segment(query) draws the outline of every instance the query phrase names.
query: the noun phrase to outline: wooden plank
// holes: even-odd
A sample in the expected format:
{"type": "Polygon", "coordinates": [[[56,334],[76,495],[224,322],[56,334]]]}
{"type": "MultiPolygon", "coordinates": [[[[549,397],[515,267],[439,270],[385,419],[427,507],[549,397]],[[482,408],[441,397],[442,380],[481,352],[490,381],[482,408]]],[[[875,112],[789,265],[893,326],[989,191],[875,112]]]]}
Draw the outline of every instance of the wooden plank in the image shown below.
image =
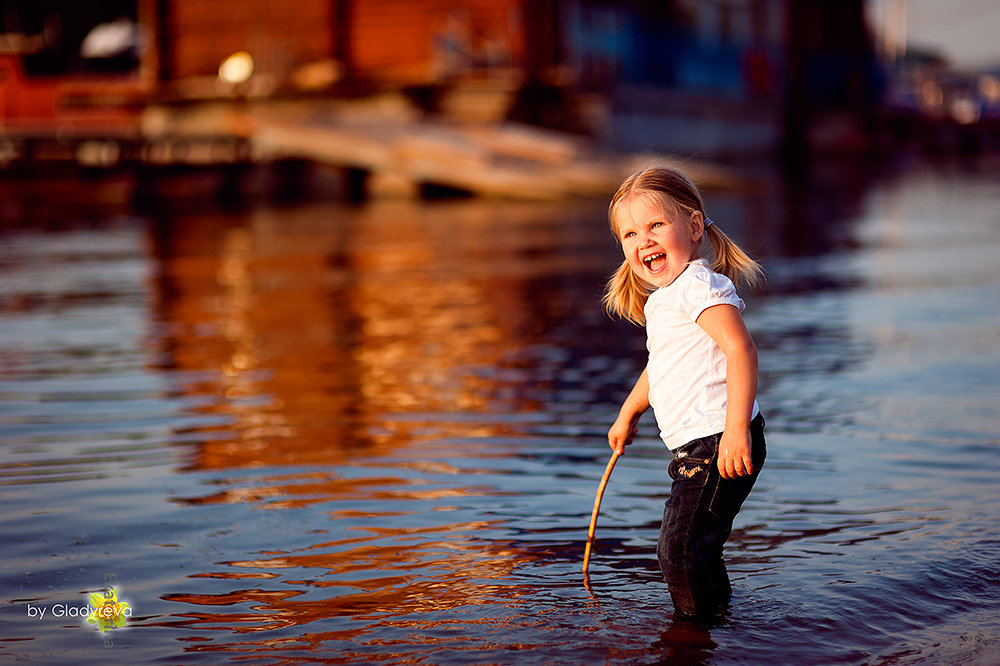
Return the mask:
{"type": "Polygon", "coordinates": [[[393,146],[393,156],[405,163],[412,161],[439,164],[464,170],[480,170],[490,168],[491,161],[489,152],[469,142],[461,134],[440,129],[424,128],[405,133],[396,139],[393,146]]]}
{"type": "Polygon", "coordinates": [[[513,125],[486,129],[420,122],[408,116],[347,113],[340,116],[335,105],[318,115],[314,107],[311,113],[287,109],[282,113],[272,110],[245,117],[249,135],[257,153],[302,157],[337,166],[346,166],[372,171],[374,196],[412,196],[418,183],[438,184],[466,190],[480,196],[550,200],[579,195],[609,195],[627,171],[614,160],[581,159],[582,150],[575,139],[555,132],[513,125]]]}
{"type": "Polygon", "coordinates": [[[569,163],[577,157],[580,151],[579,140],[569,135],[549,130],[511,123],[506,123],[499,125],[469,126],[463,129],[471,141],[480,146],[495,153],[556,165],[569,163]]]}
{"type": "Polygon", "coordinates": [[[260,149],[266,150],[271,149],[286,154],[310,158],[328,164],[357,167],[367,169],[391,169],[396,161],[389,143],[384,140],[367,136],[353,128],[319,127],[270,119],[255,118],[251,141],[260,149]]]}

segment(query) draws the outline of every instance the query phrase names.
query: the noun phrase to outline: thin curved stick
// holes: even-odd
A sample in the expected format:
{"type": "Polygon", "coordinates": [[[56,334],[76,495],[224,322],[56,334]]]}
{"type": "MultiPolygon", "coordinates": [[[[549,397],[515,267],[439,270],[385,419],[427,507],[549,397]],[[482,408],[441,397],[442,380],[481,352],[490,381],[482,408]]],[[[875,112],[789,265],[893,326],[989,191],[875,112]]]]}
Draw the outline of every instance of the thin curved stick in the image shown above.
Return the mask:
{"type": "Polygon", "coordinates": [[[585,550],[583,566],[583,571],[585,583],[589,583],[588,567],[589,563],[591,550],[594,537],[599,510],[605,488],[609,480],[613,469],[620,454],[616,451],[614,451],[611,458],[608,463],[596,493],[585,550]]]}

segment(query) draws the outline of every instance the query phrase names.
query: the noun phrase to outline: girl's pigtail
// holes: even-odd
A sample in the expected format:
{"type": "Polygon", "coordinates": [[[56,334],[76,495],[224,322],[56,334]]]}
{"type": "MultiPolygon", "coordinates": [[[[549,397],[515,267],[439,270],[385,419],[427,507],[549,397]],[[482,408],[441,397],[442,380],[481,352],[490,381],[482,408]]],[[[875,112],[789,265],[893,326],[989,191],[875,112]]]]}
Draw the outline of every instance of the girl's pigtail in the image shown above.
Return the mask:
{"type": "Polygon", "coordinates": [[[723,274],[736,284],[741,282],[750,286],[758,286],[763,279],[763,270],[759,264],[745,253],[742,249],[719,229],[717,223],[706,227],[705,232],[712,247],[715,256],[711,266],[713,271],[723,274]]]}
{"type": "Polygon", "coordinates": [[[648,286],[640,280],[630,268],[627,261],[623,261],[607,283],[603,300],[606,309],[611,316],[623,318],[639,326],[645,325],[644,307],[649,294],[648,286]]]}

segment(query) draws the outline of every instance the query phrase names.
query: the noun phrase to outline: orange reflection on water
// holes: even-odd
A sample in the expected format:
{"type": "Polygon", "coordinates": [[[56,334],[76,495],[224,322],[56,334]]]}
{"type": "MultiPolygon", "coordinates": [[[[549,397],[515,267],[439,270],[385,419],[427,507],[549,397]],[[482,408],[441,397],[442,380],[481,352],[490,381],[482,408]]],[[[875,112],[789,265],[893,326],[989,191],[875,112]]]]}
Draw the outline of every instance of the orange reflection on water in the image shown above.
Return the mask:
{"type": "MultiPolygon", "coordinates": [[[[177,503],[192,505],[247,503],[261,504],[260,508],[274,509],[297,508],[323,503],[350,501],[435,500],[446,498],[467,497],[499,494],[495,490],[472,486],[422,487],[428,483],[419,479],[406,479],[394,477],[367,477],[350,479],[316,473],[273,476],[254,477],[255,485],[239,486],[237,479],[226,483],[227,487],[220,491],[203,496],[188,498],[172,498],[177,503]]],[[[373,512],[358,512],[358,516],[374,516],[373,512]]]]}
{"type": "MultiPolygon", "coordinates": [[[[399,201],[355,209],[335,205],[252,211],[244,215],[187,217],[160,223],[155,240],[160,266],[158,310],[164,331],[161,354],[180,377],[179,391],[196,399],[195,411],[219,419],[199,429],[187,470],[235,470],[228,478],[215,479],[206,495],[171,498],[177,503],[194,507],[243,503],[279,512],[318,507],[328,519],[286,551],[258,550],[191,577],[218,581],[266,580],[275,588],[172,593],[163,598],[198,609],[182,609],[168,624],[245,633],[284,628],[339,617],[365,618],[377,622],[401,615],[453,610],[472,605],[516,605],[527,590],[506,583],[516,568],[539,556],[497,536],[502,519],[448,521],[448,515],[471,515],[456,504],[471,498],[505,495],[505,491],[474,480],[497,470],[454,461],[454,441],[461,441],[462,461],[501,457],[491,440],[516,435],[519,427],[504,414],[527,414],[540,409],[520,389],[507,357],[530,342],[539,321],[529,293],[536,281],[577,269],[565,261],[553,262],[547,252],[553,242],[572,243],[572,234],[554,238],[545,208],[462,202],[429,206],[399,201]]],[[[298,640],[346,640],[360,633],[332,631],[298,640]]]]}
{"type": "MultiPolygon", "coordinates": [[[[265,465],[338,464],[352,460],[361,446],[370,457],[411,445],[412,433],[384,418],[399,413],[491,412],[500,404],[509,411],[538,410],[494,371],[533,328],[535,314],[525,308],[526,281],[561,268],[533,255],[536,245],[553,240],[534,228],[540,210],[453,203],[437,207],[399,202],[354,209],[337,206],[298,208],[288,211],[255,210],[243,216],[188,217],[161,223],[156,245],[160,261],[159,313],[168,333],[162,344],[172,367],[216,378],[191,380],[181,390],[215,398],[199,411],[225,417],[230,424],[199,447],[193,469],[224,469],[265,465]]],[[[478,423],[479,434],[490,434],[491,427],[478,423]]]]}
{"type": "Polygon", "coordinates": [[[341,616],[350,616],[365,619],[454,609],[466,605],[493,603],[516,604],[518,598],[529,593],[528,588],[501,583],[512,574],[514,566],[525,564],[525,554],[512,547],[492,542],[487,544],[472,538],[442,537],[470,533],[496,524],[485,521],[478,523],[460,523],[429,527],[365,528],[371,535],[314,544],[300,552],[278,553],[252,560],[220,563],[234,568],[250,570],[320,572],[315,578],[282,581],[296,589],[274,590],[238,590],[220,594],[170,594],[164,599],[201,606],[234,606],[247,603],[251,612],[201,613],[180,613],[184,625],[204,625],[241,632],[271,630],[341,616]],[[332,588],[347,588],[354,590],[319,599],[295,599],[312,591],[332,588]],[[356,578],[357,573],[372,573],[367,578],[356,578]]]}

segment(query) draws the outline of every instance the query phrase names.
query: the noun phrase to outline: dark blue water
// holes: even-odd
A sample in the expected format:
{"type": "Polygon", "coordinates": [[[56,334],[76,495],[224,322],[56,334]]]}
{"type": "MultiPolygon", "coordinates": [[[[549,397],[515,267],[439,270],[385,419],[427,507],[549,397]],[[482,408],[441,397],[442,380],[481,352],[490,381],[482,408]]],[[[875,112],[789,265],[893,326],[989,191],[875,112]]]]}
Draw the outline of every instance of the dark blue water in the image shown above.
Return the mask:
{"type": "Polygon", "coordinates": [[[675,622],[653,550],[668,485],[665,452],[650,417],[614,473],[602,506],[588,592],[579,572],[594,493],[608,457],[605,432],[643,362],[642,332],[607,319],[599,309],[600,284],[618,260],[603,220],[605,202],[549,205],[468,201],[259,207],[232,213],[81,214],[72,210],[37,220],[30,205],[0,235],[0,482],[3,559],[0,658],[38,663],[597,663],[1000,664],[1000,299],[1000,180],[995,172],[915,167],[883,178],[824,172],[794,185],[764,177],[738,190],[706,193],[712,216],[766,262],[768,286],[748,297],[747,321],[761,351],[761,404],[768,421],[769,463],[738,521],[727,552],[736,595],[726,615],[710,628],[675,622]],[[133,606],[126,628],[102,633],[69,612],[110,584],[133,606]]]}

